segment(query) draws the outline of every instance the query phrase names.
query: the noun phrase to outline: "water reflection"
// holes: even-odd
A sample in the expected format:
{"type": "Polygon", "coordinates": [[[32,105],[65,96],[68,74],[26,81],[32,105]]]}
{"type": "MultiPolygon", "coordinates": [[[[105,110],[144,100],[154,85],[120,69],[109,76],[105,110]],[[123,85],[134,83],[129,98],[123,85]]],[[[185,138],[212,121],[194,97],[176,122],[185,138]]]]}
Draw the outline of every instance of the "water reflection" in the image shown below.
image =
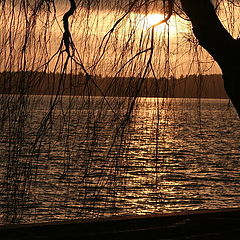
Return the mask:
{"type": "Polygon", "coordinates": [[[119,120],[101,98],[75,98],[74,102],[65,97],[62,101],[46,119],[50,98],[39,96],[31,99],[28,109],[23,111],[25,117],[24,121],[17,119],[10,124],[6,123],[2,129],[0,145],[1,153],[0,171],[1,183],[1,217],[3,223],[24,222],[41,222],[72,218],[88,218],[113,215],[139,214],[180,211],[188,209],[196,209],[234,207],[239,206],[239,166],[238,162],[240,154],[239,147],[240,133],[238,121],[231,109],[226,110],[227,102],[215,100],[202,100],[200,112],[198,100],[168,99],[159,99],[143,98],[138,100],[128,125],[123,128],[119,127],[126,114],[124,105],[130,103],[124,99],[108,98],[119,114],[119,120]],[[22,136],[17,143],[16,136],[22,136]],[[47,121],[43,128],[40,123],[47,121]]]}

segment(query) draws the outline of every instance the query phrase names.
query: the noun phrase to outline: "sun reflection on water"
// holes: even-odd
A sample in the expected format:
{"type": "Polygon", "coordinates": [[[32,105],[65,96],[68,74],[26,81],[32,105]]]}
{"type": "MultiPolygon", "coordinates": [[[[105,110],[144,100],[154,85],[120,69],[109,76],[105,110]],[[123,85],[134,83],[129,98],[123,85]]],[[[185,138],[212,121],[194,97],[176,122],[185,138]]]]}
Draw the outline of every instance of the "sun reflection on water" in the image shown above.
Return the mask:
{"type": "MultiPolygon", "coordinates": [[[[103,121],[99,121],[97,111],[92,113],[86,125],[86,118],[89,117],[84,109],[79,112],[78,103],[72,113],[68,129],[63,129],[64,117],[59,114],[58,108],[53,116],[54,126],[43,138],[41,151],[36,159],[31,161],[31,167],[38,169],[36,175],[24,209],[24,222],[35,222],[61,220],[74,217],[85,218],[93,218],[101,216],[145,214],[150,213],[171,212],[196,209],[234,207],[239,205],[238,185],[239,181],[238,146],[240,134],[238,121],[232,121],[232,128],[224,139],[220,139],[218,129],[223,129],[229,117],[222,116],[222,107],[217,100],[203,102],[202,118],[205,123],[205,128],[201,130],[197,121],[196,102],[183,107],[183,101],[179,100],[167,99],[140,98],[137,102],[130,123],[125,129],[126,133],[121,143],[121,153],[118,144],[112,145],[113,124],[109,119],[110,110],[103,117],[103,121]],[[209,111],[209,104],[215,107],[216,112],[209,111]],[[69,136],[70,142],[66,141],[66,130],[69,136]]],[[[38,123],[44,112],[41,104],[40,108],[36,107],[29,120],[28,133],[29,140],[33,137],[38,123]]],[[[18,159],[18,169],[24,169],[20,162],[26,160],[26,155],[21,155],[18,159]]],[[[8,131],[4,129],[3,136],[4,138],[0,145],[3,150],[8,131]]],[[[95,98],[96,111],[99,105],[99,98],[95,98]]],[[[5,169],[5,165],[1,165],[0,171],[1,175],[5,169]]],[[[15,208],[20,211],[22,204],[15,208]]],[[[10,199],[12,193],[7,193],[10,199]]],[[[44,99],[47,103],[47,95],[44,99]]],[[[111,101],[117,101],[113,97],[111,101]]]]}

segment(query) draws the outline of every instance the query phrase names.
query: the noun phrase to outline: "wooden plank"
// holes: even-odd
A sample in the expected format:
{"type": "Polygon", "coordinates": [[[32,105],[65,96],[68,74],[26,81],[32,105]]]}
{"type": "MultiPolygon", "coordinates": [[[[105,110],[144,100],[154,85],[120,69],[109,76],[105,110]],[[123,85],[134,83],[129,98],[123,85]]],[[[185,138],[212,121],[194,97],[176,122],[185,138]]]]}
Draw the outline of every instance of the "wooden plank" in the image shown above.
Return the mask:
{"type": "Polygon", "coordinates": [[[145,216],[134,216],[105,218],[90,220],[78,220],[49,223],[35,224],[27,224],[3,226],[0,227],[0,240],[19,240],[52,239],[63,239],[67,240],[84,239],[118,239],[131,238],[166,239],[237,239],[240,235],[240,208],[235,208],[233,209],[212,210],[190,211],[178,213],[149,215],[145,216]]]}

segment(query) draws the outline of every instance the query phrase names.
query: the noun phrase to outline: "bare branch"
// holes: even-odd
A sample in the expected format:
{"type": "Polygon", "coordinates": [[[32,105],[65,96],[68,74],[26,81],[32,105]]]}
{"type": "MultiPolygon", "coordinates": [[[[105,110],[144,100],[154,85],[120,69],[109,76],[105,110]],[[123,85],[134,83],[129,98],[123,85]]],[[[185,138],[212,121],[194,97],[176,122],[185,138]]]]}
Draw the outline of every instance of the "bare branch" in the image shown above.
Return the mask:
{"type": "Polygon", "coordinates": [[[63,37],[63,41],[66,48],[66,52],[67,52],[69,56],[70,54],[70,45],[72,41],[71,38],[71,34],[69,30],[69,23],[68,21],[70,16],[73,15],[76,9],[76,5],[75,0],[69,0],[70,4],[70,8],[69,11],[64,14],[63,19],[64,30],[63,37]]]}

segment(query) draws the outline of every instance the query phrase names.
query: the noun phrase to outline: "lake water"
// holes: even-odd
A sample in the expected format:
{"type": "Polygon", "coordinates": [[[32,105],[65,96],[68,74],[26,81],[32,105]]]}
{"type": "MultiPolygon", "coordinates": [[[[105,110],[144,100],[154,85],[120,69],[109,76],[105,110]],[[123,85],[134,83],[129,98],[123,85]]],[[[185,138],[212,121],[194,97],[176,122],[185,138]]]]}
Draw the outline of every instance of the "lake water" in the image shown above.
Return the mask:
{"type": "Polygon", "coordinates": [[[96,218],[106,216],[175,212],[197,209],[213,209],[239,207],[240,201],[240,163],[240,123],[234,110],[227,100],[207,99],[164,99],[142,98],[136,100],[133,105],[133,98],[73,97],[25,96],[6,96],[1,96],[0,171],[0,212],[1,224],[15,223],[46,222],[69,219],[96,218]]]}

